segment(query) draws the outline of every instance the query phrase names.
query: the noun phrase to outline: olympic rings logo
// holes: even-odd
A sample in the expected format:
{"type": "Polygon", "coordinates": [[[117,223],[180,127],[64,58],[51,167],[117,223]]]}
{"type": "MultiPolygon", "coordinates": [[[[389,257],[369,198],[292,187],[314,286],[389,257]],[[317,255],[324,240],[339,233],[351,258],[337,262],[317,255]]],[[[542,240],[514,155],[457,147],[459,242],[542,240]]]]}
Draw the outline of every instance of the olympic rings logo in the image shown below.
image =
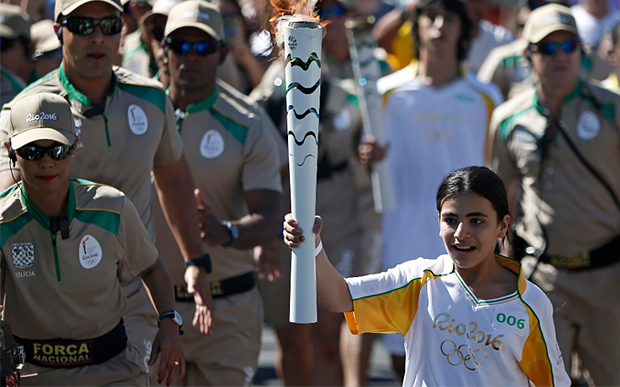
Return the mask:
{"type": "Polygon", "coordinates": [[[442,354],[446,357],[449,364],[456,367],[462,363],[469,370],[473,371],[485,364],[488,359],[488,357],[485,351],[481,349],[472,350],[470,346],[466,344],[463,344],[457,347],[456,343],[453,341],[448,339],[443,341],[440,347],[442,354]],[[484,354],[484,360],[480,361],[480,356],[484,354]],[[448,347],[452,346],[452,348],[448,347]]]}

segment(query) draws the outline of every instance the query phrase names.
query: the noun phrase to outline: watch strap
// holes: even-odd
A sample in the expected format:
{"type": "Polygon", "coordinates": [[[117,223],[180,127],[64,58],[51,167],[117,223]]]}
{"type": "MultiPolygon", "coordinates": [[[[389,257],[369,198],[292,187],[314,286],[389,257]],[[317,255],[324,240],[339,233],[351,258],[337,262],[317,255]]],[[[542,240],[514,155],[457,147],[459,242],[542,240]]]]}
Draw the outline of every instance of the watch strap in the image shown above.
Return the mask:
{"type": "Polygon", "coordinates": [[[183,336],[183,330],[181,329],[183,325],[182,319],[180,315],[177,311],[173,310],[169,310],[160,314],[158,318],[158,327],[159,327],[162,320],[166,318],[170,318],[179,328],[179,334],[183,336]]]}
{"type": "Polygon", "coordinates": [[[237,240],[238,236],[238,230],[237,226],[230,221],[225,221],[224,224],[227,227],[230,238],[229,242],[226,243],[221,245],[223,247],[228,247],[230,246],[237,240]],[[235,231],[232,230],[234,229],[235,231]]]}
{"type": "Polygon", "coordinates": [[[211,273],[212,271],[212,266],[211,259],[209,254],[204,254],[204,255],[198,258],[192,259],[189,260],[184,263],[185,268],[187,268],[191,266],[195,266],[204,268],[207,272],[207,273],[211,273]]]}

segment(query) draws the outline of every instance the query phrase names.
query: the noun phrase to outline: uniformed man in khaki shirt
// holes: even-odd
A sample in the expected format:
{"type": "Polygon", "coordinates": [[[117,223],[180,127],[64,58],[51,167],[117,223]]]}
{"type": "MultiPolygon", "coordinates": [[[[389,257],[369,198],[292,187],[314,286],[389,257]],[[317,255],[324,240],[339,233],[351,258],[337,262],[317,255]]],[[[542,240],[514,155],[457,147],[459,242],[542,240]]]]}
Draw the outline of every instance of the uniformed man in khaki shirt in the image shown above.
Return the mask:
{"type": "Polygon", "coordinates": [[[620,386],[620,336],[615,333],[620,325],[620,287],[617,282],[620,275],[620,182],[617,175],[620,162],[620,96],[580,78],[581,45],[575,21],[568,8],[554,3],[534,10],[527,20],[523,35],[528,43],[526,54],[539,81],[536,85],[513,98],[495,110],[492,122],[493,139],[492,164],[513,193],[522,215],[518,220],[516,230],[520,243],[513,243],[513,253],[518,257],[524,255],[523,263],[534,267],[532,278],[548,295],[555,307],[555,322],[559,345],[569,372],[574,378],[577,370],[571,370],[571,355],[576,352],[595,385],[620,386]]]}
{"type": "MultiPolygon", "coordinates": [[[[281,194],[280,165],[277,143],[262,117],[249,108],[249,103],[217,85],[217,67],[222,64],[228,51],[224,44],[224,31],[222,18],[218,7],[201,0],[187,0],[170,9],[165,29],[164,46],[166,52],[171,80],[169,94],[176,109],[177,127],[183,141],[186,156],[197,190],[197,199],[200,204],[203,240],[213,261],[213,271],[210,278],[216,312],[213,334],[204,336],[196,329],[189,326],[182,340],[188,366],[184,386],[251,386],[258,365],[263,317],[263,308],[260,294],[256,285],[252,248],[274,240],[278,233],[281,194]]],[[[177,307],[183,317],[191,315],[194,308],[192,297],[187,296],[179,263],[181,256],[161,216],[156,213],[157,247],[171,272],[176,289],[177,307]]]]}

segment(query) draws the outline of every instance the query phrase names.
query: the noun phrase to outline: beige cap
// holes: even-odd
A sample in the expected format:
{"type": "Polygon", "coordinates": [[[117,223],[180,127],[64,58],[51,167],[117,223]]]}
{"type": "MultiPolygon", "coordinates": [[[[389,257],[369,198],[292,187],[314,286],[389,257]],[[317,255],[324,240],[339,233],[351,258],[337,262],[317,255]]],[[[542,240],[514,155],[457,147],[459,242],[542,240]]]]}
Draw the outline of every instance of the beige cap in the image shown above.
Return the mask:
{"type": "Polygon", "coordinates": [[[32,142],[43,140],[50,140],[71,146],[75,141],[75,129],[73,117],[69,103],[59,95],[50,93],[37,93],[18,99],[14,104],[10,112],[9,133],[12,148],[17,149],[32,142]]]}
{"type": "Polygon", "coordinates": [[[194,27],[202,30],[218,41],[222,41],[224,37],[223,21],[218,7],[203,0],[187,0],[173,7],[170,11],[165,29],[165,36],[169,36],[173,32],[178,29],[186,27],[194,27]]]}
{"type": "Polygon", "coordinates": [[[111,5],[122,13],[123,11],[123,7],[120,0],[56,0],[55,4],[54,15],[54,20],[58,21],[59,15],[68,15],[79,7],[85,4],[92,2],[98,1],[106,3],[111,5]]]}
{"type": "Polygon", "coordinates": [[[531,12],[526,21],[523,32],[523,38],[530,43],[537,43],[553,32],[558,31],[568,31],[579,37],[575,20],[569,8],[558,4],[549,4],[538,8],[531,12]]]}
{"type": "Polygon", "coordinates": [[[8,39],[14,39],[19,37],[23,37],[30,40],[30,31],[31,21],[27,14],[22,11],[20,7],[13,5],[4,3],[0,3],[0,37],[8,39]]]}
{"type": "Polygon", "coordinates": [[[45,19],[33,24],[30,30],[32,40],[35,45],[35,49],[37,52],[44,53],[53,51],[61,47],[60,42],[54,30],[54,22],[49,19],[45,19]]]}
{"type": "Polygon", "coordinates": [[[169,14],[171,9],[175,6],[181,3],[184,0],[157,0],[153,5],[152,10],[148,12],[143,16],[142,21],[142,25],[147,25],[151,19],[157,15],[162,15],[167,17],[169,14]]]}

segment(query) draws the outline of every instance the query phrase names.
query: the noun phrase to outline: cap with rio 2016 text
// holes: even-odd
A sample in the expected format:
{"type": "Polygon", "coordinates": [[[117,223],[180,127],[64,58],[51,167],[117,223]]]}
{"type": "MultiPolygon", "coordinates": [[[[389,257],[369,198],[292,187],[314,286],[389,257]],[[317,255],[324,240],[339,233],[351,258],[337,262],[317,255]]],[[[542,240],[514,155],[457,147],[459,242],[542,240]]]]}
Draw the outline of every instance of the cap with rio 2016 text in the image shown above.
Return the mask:
{"type": "Polygon", "coordinates": [[[175,30],[187,27],[195,27],[205,32],[218,42],[224,40],[224,31],[223,20],[219,8],[214,5],[202,0],[190,0],[184,1],[174,7],[170,10],[165,28],[165,36],[169,36],[175,30]]]}
{"type": "Polygon", "coordinates": [[[16,149],[33,142],[41,140],[51,140],[69,146],[74,144],[76,136],[75,128],[72,113],[69,103],[63,98],[58,95],[50,93],[38,93],[18,99],[14,104],[10,112],[9,133],[12,148],[16,149]]]}
{"type": "Polygon", "coordinates": [[[549,4],[538,8],[531,12],[526,21],[523,32],[523,37],[527,42],[535,44],[538,43],[551,33],[558,31],[566,31],[572,33],[577,37],[579,36],[575,20],[571,12],[570,8],[557,4],[549,4]]]}
{"type": "Polygon", "coordinates": [[[60,15],[68,16],[72,12],[82,5],[96,1],[106,3],[112,6],[122,13],[123,11],[123,7],[120,0],[56,0],[55,4],[54,13],[54,20],[58,21],[60,15]]]}

